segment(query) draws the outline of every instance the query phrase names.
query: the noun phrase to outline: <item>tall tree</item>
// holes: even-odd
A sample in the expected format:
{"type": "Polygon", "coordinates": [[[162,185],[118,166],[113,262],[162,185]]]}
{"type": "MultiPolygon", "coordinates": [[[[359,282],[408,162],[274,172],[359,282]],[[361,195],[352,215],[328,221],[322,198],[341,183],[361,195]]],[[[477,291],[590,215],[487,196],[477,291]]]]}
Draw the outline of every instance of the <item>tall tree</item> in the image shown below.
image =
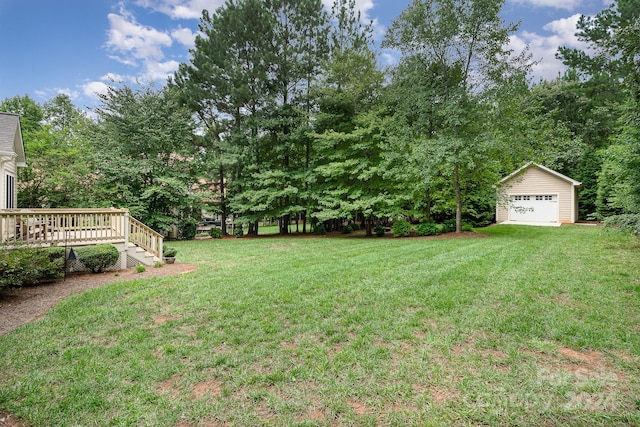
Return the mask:
{"type": "Polygon", "coordinates": [[[257,221],[265,217],[281,217],[281,232],[286,232],[290,215],[303,210],[297,196],[304,184],[305,144],[303,128],[308,126],[310,113],[314,104],[310,89],[326,51],[324,44],[327,19],[320,0],[295,1],[291,0],[230,0],[211,16],[205,11],[200,25],[202,34],[197,38],[190,65],[183,65],[175,77],[175,84],[183,89],[191,107],[201,120],[209,143],[205,150],[218,153],[216,169],[220,171],[220,189],[224,209],[230,206],[237,222],[250,224],[252,232],[257,232],[257,221]]]}
{"type": "Polygon", "coordinates": [[[227,233],[226,220],[229,213],[228,190],[237,191],[236,182],[246,172],[242,165],[246,163],[256,166],[261,163],[260,149],[255,138],[258,131],[255,122],[265,106],[269,90],[270,50],[272,46],[273,19],[262,0],[231,0],[211,14],[205,9],[199,25],[200,32],[195,41],[195,48],[191,50],[190,64],[182,64],[173,79],[173,84],[181,90],[183,100],[197,118],[202,136],[197,139],[205,156],[203,173],[208,176],[208,180],[218,185],[218,208],[222,218],[223,234],[227,233]]]}
{"type": "Polygon", "coordinates": [[[565,64],[587,76],[593,76],[604,74],[614,79],[624,79],[632,90],[635,97],[640,97],[640,69],[639,65],[640,43],[640,0],[619,0],[611,2],[610,6],[592,17],[583,15],[579,18],[576,34],[579,40],[587,43],[589,51],[565,47],[559,48],[557,55],[565,64]]]}
{"type": "Polygon", "coordinates": [[[267,167],[252,171],[250,182],[244,183],[243,200],[262,199],[263,203],[253,205],[263,209],[246,212],[245,216],[254,222],[263,217],[279,217],[280,233],[288,234],[290,221],[293,216],[306,211],[305,179],[308,169],[308,155],[309,145],[304,133],[309,129],[310,113],[318,102],[314,99],[316,78],[327,55],[327,35],[328,17],[320,0],[266,0],[265,4],[273,19],[272,48],[268,53],[270,61],[270,85],[268,110],[261,127],[266,133],[263,139],[267,151],[263,154],[269,163],[267,167]],[[268,193],[267,197],[261,196],[268,193]]]}
{"type": "Polygon", "coordinates": [[[617,135],[612,134],[610,138],[612,144],[604,153],[604,160],[598,181],[597,203],[599,212],[606,215],[621,210],[625,212],[638,211],[640,207],[634,194],[640,191],[640,177],[637,158],[640,154],[640,144],[637,137],[640,132],[640,113],[638,107],[640,100],[640,0],[619,0],[612,3],[593,17],[581,16],[577,26],[577,37],[588,44],[589,51],[561,47],[557,55],[567,65],[575,69],[591,81],[601,81],[606,79],[609,86],[615,88],[621,81],[628,96],[621,91],[617,93],[617,102],[621,105],[619,118],[620,130],[617,135]]]}
{"type": "Polygon", "coordinates": [[[510,34],[517,29],[517,25],[504,23],[500,15],[504,0],[414,0],[393,22],[386,35],[383,46],[400,50],[402,57],[394,75],[394,82],[402,95],[397,101],[402,117],[409,127],[406,138],[415,151],[421,170],[426,171],[425,181],[431,183],[435,177],[442,176],[449,180],[455,202],[456,231],[461,232],[463,206],[467,187],[479,179],[492,150],[492,142],[486,126],[487,112],[491,110],[500,88],[513,84],[520,85],[527,71],[526,54],[515,55],[506,49],[510,34]]]}
{"type": "Polygon", "coordinates": [[[101,96],[101,104],[95,111],[98,117],[93,134],[93,139],[96,167],[99,174],[101,192],[98,196],[103,204],[130,208],[131,214],[158,231],[168,231],[172,226],[191,221],[193,215],[200,216],[199,195],[191,192],[194,179],[191,169],[197,165],[197,153],[192,149],[193,127],[190,113],[177,102],[177,95],[172,88],[167,87],[157,90],[151,86],[134,89],[126,86],[111,87],[107,93],[101,96]]]}
{"type": "Polygon", "coordinates": [[[58,95],[41,106],[27,96],[23,97],[15,97],[2,103],[0,110],[10,111],[21,115],[21,124],[27,159],[27,167],[18,169],[18,203],[19,207],[44,208],[81,207],[92,206],[92,187],[94,183],[88,154],[86,130],[90,120],[74,107],[68,95],[58,95]]]}
{"type": "Polygon", "coordinates": [[[383,145],[386,138],[384,129],[385,113],[373,113],[383,86],[384,77],[377,67],[373,46],[371,25],[363,24],[354,0],[339,0],[334,3],[331,16],[332,25],[330,33],[330,56],[324,65],[319,87],[319,110],[314,119],[314,142],[313,173],[315,209],[313,216],[323,221],[344,218],[355,219],[363,216],[366,220],[368,234],[371,234],[371,219],[381,212],[383,204],[389,201],[384,197],[382,159],[383,145]]]}

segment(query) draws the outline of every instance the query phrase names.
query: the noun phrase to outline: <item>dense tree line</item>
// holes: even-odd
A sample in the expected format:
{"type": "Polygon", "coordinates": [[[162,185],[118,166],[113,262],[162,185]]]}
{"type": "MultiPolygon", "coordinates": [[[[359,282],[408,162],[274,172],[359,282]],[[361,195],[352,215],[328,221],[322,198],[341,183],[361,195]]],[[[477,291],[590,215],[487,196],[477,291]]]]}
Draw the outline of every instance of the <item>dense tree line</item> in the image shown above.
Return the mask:
{"type": "Polygon", "coordinates": [[[5,99],[0,109],[20,113],[29,166],[20,171],[19,205],[25,207],[122,206],[159,231],[194,220],[205,205],[225,220],[229,216],[255,234],[262,218],[278,218],[281,233],[287,233],[292,219],[332,227],[351,221],[362,223],[370,235],[375,221],[404,217],[425,221],[455,219],[457,232],[464,222],[480,226],[493,220],[496,197],[491,185],[527,161],[536,161],[583,182],[580,217],[584,219],[640,213],[640,143],[639,0],[616,1],[593,18],[583,17],[577,27],[579,37],[590,45],[589,52],[561,48],[557,54],[569,68],[564,77],[532,84],[528,79],[531,61],[527,53],[507,50],[509,37],[518,27],[499,17],[504,0],[415,0],[391,23],[382,45],[400,52],[397,65],[383,71],[378,67],[371,27],[363,24],[352,0],[337,0],[330,12],[324,9],[320,0],[229,0],[219,10],[202,12],[200,31],[190,57],[163,88],[115,86],[104,96],[91,121],[61,95],[40,106],[27,96],[5,99]]]}

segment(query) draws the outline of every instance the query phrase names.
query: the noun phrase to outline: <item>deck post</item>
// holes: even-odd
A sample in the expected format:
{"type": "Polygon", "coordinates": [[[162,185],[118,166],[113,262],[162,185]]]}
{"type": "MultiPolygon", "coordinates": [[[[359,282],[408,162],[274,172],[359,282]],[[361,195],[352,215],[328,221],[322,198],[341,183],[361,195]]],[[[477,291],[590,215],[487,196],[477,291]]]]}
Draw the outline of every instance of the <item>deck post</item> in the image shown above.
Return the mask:
{"type": "Polygon", "coordinates": [[[127,268],[127,255],[129,243],[130,235],[130,230],[129,211],[126,209],[122,218],[123,224],[122,223],[124,234],[124,247],[123,252],[121,256],[121,269],[124,270],[127,268]]]}

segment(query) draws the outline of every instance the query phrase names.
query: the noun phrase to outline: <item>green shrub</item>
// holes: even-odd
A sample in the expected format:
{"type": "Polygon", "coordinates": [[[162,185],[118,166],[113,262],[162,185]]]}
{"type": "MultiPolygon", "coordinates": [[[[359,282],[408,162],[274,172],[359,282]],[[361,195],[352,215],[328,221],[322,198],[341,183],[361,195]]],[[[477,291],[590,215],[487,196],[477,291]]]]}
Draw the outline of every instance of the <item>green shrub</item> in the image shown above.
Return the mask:
{"type": "Polygon", "coordinates": [[[351,223],[353,224],[350,224],[352,231],[359,231],[361,229],[360,224],[356,223],[351,223]]]}
{"type": "Polygon", "coordinates": [[[112,244],[97,244],[99,245],[76,248],[75,250],[78,260],[88,269],[94,273],[98,273],[103,271],[106,269],[115,265],[119,258],[119,253],[116,247],[112,244]]]}
{"type": "Polygon", "coordinates": [[[326,229],[323,223],[316,223],[313,228],[313,232],[314,234],[325,235],[326,233],[326,229]]]}
{"type": "Polygon", "coordinates": [[[242,225],[236,225],[236,227],[234,229],[234,234],[236,238],[242,238],[244,235],[243,229],[242,225]]]}
{"type": "Polygon", "coordinates": [[[64,276],[64,248],[39,248],[19,247],[17,248],[0,250],[0,287],[14,287],[26,285],[32,285],[54,281],[64,276]]]}
{"type": "Polygon", "coordinates": [[[416,234],[419,236],[429,236],[438,235],[440,232],[440,228],[437,224],[433,223],[421,223],[416,226],[416,234]]]}
{"type": "Polygon", "coordinates": [[[173,247],[169,246],[163,246],[163,256],[171,258],[171,257],[175,257],[177,253],[177,249],[173,247]]]}
{"type": "Polygon", "coordinates": [[[141,273],[146,271],[146,269],[145,265],[141,264],[137,264],[135,267],[135,269],[137,273],[141,273]]]}
{"type": "MultiPolygon", "coordinates": [[[[455,232],[456,230],[456,222],[455,218],[454,218],[444,221],[441,226],[442,228],[441,232],[444,233],[455,232]]],[[[474,230],[473,229],[473,225],[463,221],[461,225],[461,231],[465,232],[474,230]]]]}
{"type": "Polygon", "coordinates": [[[196,235],[198,222],[193,218],[183,218],[180,222],[178,226],[179,236],[180,239],[189,240],[193,240],[196,235]]]}
{"type": "Polygon", "coordinates": [[[352,233],[353,229],[351,225],[348,225],[342,228],[342,233],[344,234],[348,234],[352,233]]]}
{"type": "Polygon", "coordinates": [[[209,236],[212,238],[217,239],[221,239],[222,237],[222,231],[221,229],[216,227],[212,227],[209,231],[209,236]]]}
{"type": "Polygon", "coordinates": [[[447,220],[442,224],[442,231],[443,233],[454,232],[456,229],[456,222],[455,218],[447,220]]]}
{"type": "Polygon", "coordinates": [[[408,222],[404,220],[398,220],[396,221],[395,221],[392,227],[393,236],[396,237],[404,237],[409,236],[411,227],[409,222],[408,222]]]}
{"type": "Polygon", "coordinates": [[[461,230],[464,232],[469,232],[473,231],[473,226],[470,224],[463,222],[461,225],[461,230]]]}
{"type": "Polygon", "coordinates": [[[381,224],[380,226],[379,224],[374,227],[374,232],[377,237],[383,237],[385,234],[385,229],[381,224]]]}
{"type": "Polygon", "coordinates": [[[603,225],[605,229],[617,229],[621,231],[630,233],[636,235],[640,240],[640,214],[622,214],[608,217],[603,220],[603,225]]]}

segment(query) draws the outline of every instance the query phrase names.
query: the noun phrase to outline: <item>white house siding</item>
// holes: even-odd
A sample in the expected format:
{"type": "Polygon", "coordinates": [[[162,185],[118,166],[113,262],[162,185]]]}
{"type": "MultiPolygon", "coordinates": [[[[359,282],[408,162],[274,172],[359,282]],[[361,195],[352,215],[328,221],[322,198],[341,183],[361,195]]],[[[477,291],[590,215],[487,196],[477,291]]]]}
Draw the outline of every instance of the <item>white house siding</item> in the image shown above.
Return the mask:
{"type": "Polygon", "coordinates": [[[7,208],[7,188],[8,176],[13,177],[13,193],[12,202],[8,204],[16,208],[17,196],[17,191],[16,187],[17,177],[17,168],[26,166],[26,160],[20,126],[19,116],[15,114],[0,112],[0,208],[7,208]]]}
{"type": "Polygon", "coordinates": [[[7,208],[7,177],[12,175],[14,184],[13,205],[15,208],[17,201],[17,183],[17,168],[15,158],[10,157],[6,156],[1,156],[0,161],[0,208],[7,208]]]}
{"type": "Polygon", "coordinates": [[[2,198],[2,203],[6,209],[7,205],[6,207],[7,201],[7,184],[8,180],[7,177],[9,176],[13,177],[13,202],[10,206],[17,207],[17,169],[15,161],[11,161],[6,164],[5,172],[3,176],[2,186],[5,193],[2,198]]]}
{"type": "MultiPolygon", "coordinates": [[[[575,223],[577,213],[575,191],[574,186],[570,182],[549,173],[532,165],[523,171],[501,185],[502,197],[504,201],[508,200],[508,195],[540,195],[553,194],[558,196],[558,221],[561,223],[575,223]]],[[[496,212],[496,221],[499,223],[509,220],[509,214],[508,207],[503,203],[499,203],[496,212]]]]}
{"type": "Polygon", "coordinates": [[[5,164],[4,159],[0,157],[0,209],[6,208],[6,179],[7,173],[5,170],[5,164]]]}

